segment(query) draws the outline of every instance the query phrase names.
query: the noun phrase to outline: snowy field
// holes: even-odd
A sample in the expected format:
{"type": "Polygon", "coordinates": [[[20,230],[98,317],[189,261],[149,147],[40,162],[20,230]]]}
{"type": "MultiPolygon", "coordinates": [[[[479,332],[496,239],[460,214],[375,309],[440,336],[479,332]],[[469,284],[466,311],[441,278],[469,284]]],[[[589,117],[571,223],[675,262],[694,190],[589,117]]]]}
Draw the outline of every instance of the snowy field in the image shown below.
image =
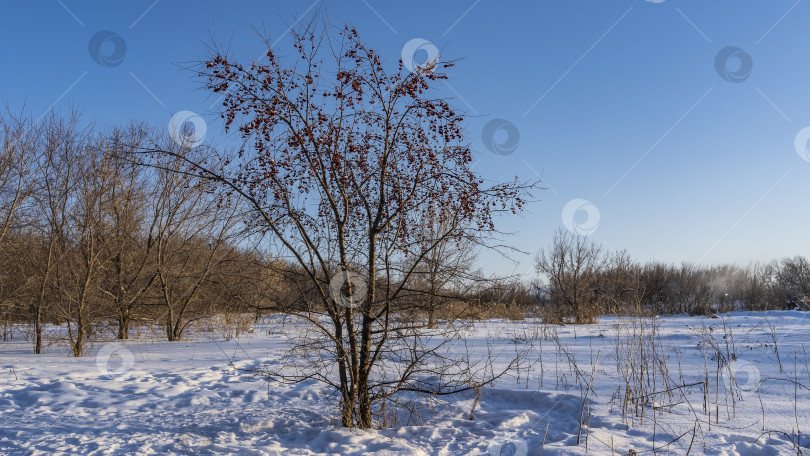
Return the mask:
{"type": "Polygon", "coordinates": [[[32,347],[19,332],[13,341],[0,344],[0,454],[88,454],[401,455],[627,455],[631,449],[640,454],[778,455],[810,453],[810,376],[805,346],[810,345],[810,317],[801,312],[731,313],[718,318],[678,317],[639,319],[607,316],[588,326],[547,326],[536,320],[477,322],[466,347],[493,349],[496,367],[508,363],[518,352],[526,355],[518,369],[481,392],[478,402],[474,393],[432,399],[401,419],[398,428],[356,432],[337,426],[337,400],[323,384],[285,385],[269,382],[249,371],[266,363],[280,363],[286,335],[301,329],[265,321],[234,340],[226,341],[215,332],[196,331],[184,342],[168,343],[143,330],[134,341],[94,343],[87,358],[70,358],[66,344],[53,342],[42,356],[30,354],[32,347]]]}

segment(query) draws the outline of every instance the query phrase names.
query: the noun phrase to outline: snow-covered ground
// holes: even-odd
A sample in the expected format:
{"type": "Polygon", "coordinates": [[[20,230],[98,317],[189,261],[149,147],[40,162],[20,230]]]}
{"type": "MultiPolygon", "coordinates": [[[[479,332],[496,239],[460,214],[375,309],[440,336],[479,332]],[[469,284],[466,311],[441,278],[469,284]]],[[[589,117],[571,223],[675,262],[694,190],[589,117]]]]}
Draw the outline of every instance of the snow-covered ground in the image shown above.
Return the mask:
{"type": "Polygon", "coordinates": [[[0,347],[0,454],[87,454],[406,455],[534,455],[627,454],[632,449],[642,454],[773,455],[810,453],[810,386],[810,372],[805,346],[810,344],[810,317],[802,312],[734,313],[715,319],[696,317],[664,317],[656,319],[600,318],[598,325],[549,327],[536,320],[477,322],[466,347],[491,347],[503,366],[522,348],[530,355],[516,372],[483,391],[477,405],[474,393],[434,399],[411,417],[411,423],[394,429],[359,431],[341,428],[336,421],[337,403],[330,390],[318,383],[303,383],[291,386],[268,382],[248,371],[265,363],[281,363],[286,331],[297,331],[294,325],[281,330],[271,320],[252,327],[253,332],[225,342],[213,332],[194,332],[186,342],[166,342],[146,333],[132,341],[95,343],[86,358],[70,358],[65,344],[51,343],[43,355],[31,355],[31,344],[19,336],[0,347]]]}

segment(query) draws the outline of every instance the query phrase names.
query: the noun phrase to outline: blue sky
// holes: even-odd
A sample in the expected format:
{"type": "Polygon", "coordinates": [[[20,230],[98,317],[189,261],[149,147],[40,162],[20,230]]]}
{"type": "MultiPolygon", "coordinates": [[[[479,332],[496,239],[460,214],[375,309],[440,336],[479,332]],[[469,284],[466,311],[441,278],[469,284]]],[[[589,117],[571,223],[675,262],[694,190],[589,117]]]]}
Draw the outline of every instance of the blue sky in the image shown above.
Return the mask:
{"type": "MultiPolygon", "coordinates": [[[[448,84],[440,89],[469,115],[468,130],[479,161],[475,168],[491,179],[534,178],[540,173],[551,188],[539,193],[522,218],[501,219],[501,229],[517,233],[509,242],[532,254],[549,241],[568,213],[567,225],[614,249],[627,249],[636,259],[709,263],[762,261],[794,254],[810,255],[810,155],[805,147],[795,148],[796,136],[810,124],[810,30],[810,2],[791,0],[664,0],[575,0],[508,2],[489,0],[392,2],[377,0],[325,1],[332,17],[355,25],[363,37],[395,66],[404,45],[415,37],[435,44],[445,58],[460,59],[448,84]],[[481,137],[485,123],[502,118],[520,133],[518,148],[508,156],[490,153],[481,137]],[[740,48],[736,55],[752,62],[750,73],[735,56],[719,65],[740,82],[726,81],[717,69],[717,54],[729,46],[740,48]]],[[[77,105],[87,120],[103,125],[135,119],[166,125],[173,114],[185,110],[199,113],[207,122],[210,136],[222,129],[212,110],[213,101],[183,64],[203,57],[212,36],[229,43],[234,54],[247,58],[262,51],[252,27],[266,29],[281,50],[290,44],[286,31],[296,18],[309,16],[321,2],[299,1],[190,2],[173,0],[113,2],[44,0],[4,3],[0,23],[3,101],[16,110],[25,105],[34,113],[77,105]],[[127,43],[123,59],[117,66],[99,65],[87,50],[91,38],[101,30],[111,31],[127,43]]],[[[532,255],[517,255],[518,265],[485,256],[486,267],[501,272],[531,273],[532,255]]],[[[496,142],[508,140],[505,130],[498,132],[496,142]]]]}

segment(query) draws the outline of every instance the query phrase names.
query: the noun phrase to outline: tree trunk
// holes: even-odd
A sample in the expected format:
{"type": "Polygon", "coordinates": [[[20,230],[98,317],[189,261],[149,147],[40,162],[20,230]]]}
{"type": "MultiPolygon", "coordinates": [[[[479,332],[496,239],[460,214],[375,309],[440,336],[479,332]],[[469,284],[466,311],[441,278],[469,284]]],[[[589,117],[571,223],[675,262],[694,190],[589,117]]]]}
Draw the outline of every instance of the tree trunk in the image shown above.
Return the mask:
{"type": "Polygon", "coordinates": [[[166,319],[166,329],[167,337],[168,341],[176,341],[174,328],[173,321],[173,313],[171,307],[169,307],[166,319]]]}
{"type": "Polygon", "coordinates": [[[80,312],[78,319],[76,337],[73,346],[73,351],[74,357],[79,357],[83,356],[84,348],[84,339],[85,335],[84,326],[84,322],[80,312]]]}
{"type": "Polygon", "coordinates": [[[340,381],[341,405],[341,425],[344,427],[353,427],[353,419],[354,402],[350,392],[350,385],[349,378],[347,374],[347,361],[342,343],[343,337],[343,328],[341,323],[336,320],[334,324],[335,330],[336,351],[338,358],[338,369],[340,381]]]}
{"type": "Polygon", "coordinates": [[[341,403],[341,424],[343,427],[352,428],[354,427],[353,419],[354,411],[354,403],[348,395],[344,393],[344,397],[341,403]]]}
{"type": "MultiPolygon", "coordinates": [[[[362,429],[367,429],[372,427],[372,416],[369,386],[369,378],[371,367],[371,338],[372,320],[368,315],[364,315],[362,331],[359,381],[357,403],[358,401],[358,409],[357,426],[362,429]]],[[[370,299],[373,292],[368,295],[370,299]]]]}
{"type": "Polygon", "coordinates": [[[357,395],[358,409],[357,426],[362,429],[372,428],[372,415],[369,385],[369,380],[372,364],[371,355],[372,320],[373,304],[376,298],[375,282],[376,276],[376,240],[373,233],[370,237],[369,256],[369,265],[366,301],[359,307],[364,309],[363,315],[360,352],[359,381],[357,395]]]}
{"type": "Polygon", "coordinates": [[[55,241],[52,233],[49,243],[47,261],[44,270],[35,311],[35,335],[36,339],[35,346],[35,354],[42,354],[42,310],[44,303],[46,290],[46,286],[53,259],[55,241]]]}
{"type": "Polygon", "coordinates": [[[36,339],[35,344],[35,354],[42,354],[42,310],[41,305],[42,304],[38,303],[36,308],[35,325],[35,335],[36,339]]]}
{"type": "Polygon", "coordinates": [[[119,311],[119,316],[118,320],[119,324],[117,339],[124,340],[128,339],[128,328],[131,318],[130,314],[129,309],[120,306],[119,311]]]}
{"type": "Polygon", "coordinates": [[[361,429],[368,429],[372,427],[372,421],[371,404],[368,386],[368,379],[364,379],[360,385],[358,393],[358,419],[357,427],[361,429]]]}

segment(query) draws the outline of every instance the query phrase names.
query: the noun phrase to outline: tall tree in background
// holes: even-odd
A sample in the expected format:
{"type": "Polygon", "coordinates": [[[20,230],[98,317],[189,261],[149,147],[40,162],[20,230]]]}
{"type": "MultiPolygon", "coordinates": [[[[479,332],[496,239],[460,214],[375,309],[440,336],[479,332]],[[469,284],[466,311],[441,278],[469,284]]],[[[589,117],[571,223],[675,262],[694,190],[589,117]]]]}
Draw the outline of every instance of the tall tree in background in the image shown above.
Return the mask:
{"type": "Polygon", "coordinates": [[[365,428],[372,426],[372,405],[404,390],[436,395],[468,390],[492,379],[480,369],[443,356],[443,348],[453,339],[400,320],[392,311],[431,252],[448,239],[476,238],[482,241],[496,234],[493,219],[496,213],[518,213],[532,184],[508,183],[489,186],[471,170],[472,155],[463,132],[463,118],[446,100],[431,94],[431,88],[447,77],[441,71],[452,63],[432,62],[417,71],[408,72],[401,61],[394,72],[387,70],[380,55],[363,43],[355,29],[331,30],[324,15],[317,15],[313,21],[292,32],[293,54],[286,59],[269,45],[262,60],[245,65],[217,49],[199,71],[209,89],[221,98],[226,129],[241,136],[243,145],[236,160],[220,167],[197,163],[197,172],[222,184],[248,202],[252,226],[265,234],[305,276],[311,285],[304,309],[276,309],[306,320],[312,329],[305,345],[310,363],[295,370],[270,373],[276,378],[293,382],[314,378],[333,386],[341,398],[342,425],[365,428]],[[436,231],[418,229],[432,208],[439,208],[436,231]],[[405,271],[398,265],[411,264],[405,271]]]}
{"type": "MultiPolygon", "coordinates": [[[[426,216],[420,225],[413,228],[424,232],[417,235],[422,241],[412,249],[411,262],[405,264],[406,272],[413,266],[413,280],[409,286],[415,298],[417,310],[427,314],[427,326],[434,329],[441,318],[436,315],[448,303],[464,295],[461,291],[462,284],[475,280],[472,273],[478,246],[474,238],[449,237],[439,241],[439,234],[447,231],[447,223],[453,223],[452,218],[440,216],[435,209],[426,211],[426,216]]],[[[455,317],[451,312],[449,318],[455,317]]]]}
{"type": "Polygon", "coordinates": [[[113,129],[108,135],[107,152],[109,163],[109,191],[106,199],[109,221],[109,227],[105,244],[108,263],[103,269],[99,289],[110,300],[118,324],[117,339],[128,339],[130,325],[134,317],[135,308],[153,284],[157,274],[154,267],[155,233],[157,218],[149,208],[156,206],[159,200],[155,196],[154,169],[137,165],[135,153],[147,139],[148,129],[138,124],[131,124],[125,128],[113,129]]]}
{"type": "Polygon", "coordinates": [[[193,177],[186,165],[193,151],[175,147],[171,153],[155,157],[150,164],[157,172],[153,183],[155,192],[152,198],[152,229],[150,236],[155,243],[154,250],[155,284],[158,304],[164,309],[163,320],[168,341],[180,341],[186,327],[193,321],[208,313],[194,312],[194,318],[190,318],[195,307],[206,305],[201,300],[201,292],[204,286],[221,262],[228,259],[228,251],[235,243],[238,207],[229,198],[212,196],[209,182],[193,177]]]}
{"type": "Polygon", "coordinates": [[[586,237],[573,234],[561,229],[555,234],[552,246],[539,252],[536,259],[536,267],[539,272],[545,274],[549,280],[551,299],[558,309],[568,316],[573,317],[575,324],[584,324],[593,322],[599,311],[597,307],[597,279],[605,264],[604,256],[600,246],[590,241],[586,237]]]}
{"type": "Polygon", "coordinates": [[[80,126],[78,113],[73,112],[65,116],[50,114],[43,122],[40,137],[40,156],[36,163],[38,180],[34,199],[36,203],[33,208],[31,230],[37,248],[33,250],[33,259],[29,256],[36,271],[35,280],[29,307],[29,320],[34,324],[35,338],[35,353],[41,354],[43,346],[43,317],[46,311],[60,309],[63,295],[56,291],[63,282],[63,276],[69,268],[65,259],[69,246],[69,210],[77,184],[76,158],[84,146],[88,132],[80,126]]]}
{"type": "Polygon", "coordinates": [[[20,261],[24,254],[29,239],[24,235],[29,229],[28,217],[30,213],[26,214],[26,206],[30,201],[36,187],[36,162],[39,157],[39,132],[34,121],[24,113],[14,114],[7,109],[0,113],[0,249],[3,253],[0,268],[0,318],[3,322],[5,339],[16,305],[29,282],[27,272],[20,261]]]}
{"type": "Polygon", "coordinates": [[[59,315],[67,324],[68,335],[74,356],[83,356],[88,339],[93,330],[93,325],[105,316],[99,289],[101,273],[108,261],[112,206],[109,200],[114,182],[110,177],[113,162],[100,136],[92,135],[76,145],[71,156],[75,189],[67,203],[65,224],[68,242],[61,248],[65,267],[59,269],[56,285],[60,298],[59,315]]]}

